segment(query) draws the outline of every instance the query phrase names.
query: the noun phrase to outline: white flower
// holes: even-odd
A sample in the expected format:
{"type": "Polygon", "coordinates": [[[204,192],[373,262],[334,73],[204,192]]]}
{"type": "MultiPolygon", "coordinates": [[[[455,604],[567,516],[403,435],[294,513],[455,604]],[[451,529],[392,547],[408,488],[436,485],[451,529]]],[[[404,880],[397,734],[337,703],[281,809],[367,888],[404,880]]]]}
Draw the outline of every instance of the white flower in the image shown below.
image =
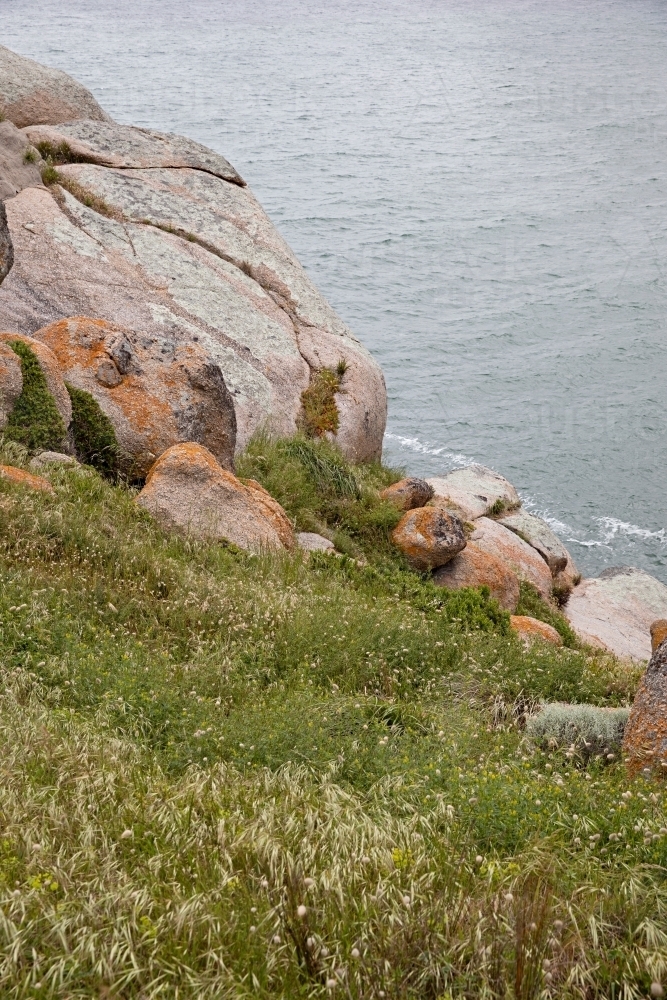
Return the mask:
{"type": "Polygon", "coordinates": [[[249,929],[250,934],[254,934],[255,933],[257,928],[256,927],[255,925],[251,925],[249,929]]]}
{"type": "Polygon", "coordinates": [[[315,880],[311,877],[306,877],[304,880],[304,884],[307,889],[309,889],[315,886],[315,880]]]}
{"type": "Polygon", "coordinates": [[[481,855],[477,855],[475,859],[475,863],[478,865],[482,864],[484,859],[481,855]]]}
{"type": "Polygon", "coordinates": [[[354,947],[351,951],[351,955],[354,959],[358,959],[360,956],[360,952],[358,948],[354,947]]]}
{"type": "Polygon", "coordinates": [[[333,989],[336,987],[337,983],[335,979],[331,978],[327,979],[326,984],[327,989],[333,989]]]}
{"type": "Polygon", "coordinates": [[[273,943],[277,945],[281,944],[281,940],[280,935],[276,934],[273,938],[273,943]]]}
{"type": "Polygon", "coordinates": [[[409,895],[404,895],[402,898],[404,905],[409,906],[411,902],[411,899],[409,895]]]}
{"type": "Polygon", "coordinates": [[[121,839],[128,839],[133,837],[133,831],[130,829],[126,829],[122,832],[120,840],[121,839]]]}
{"type": "Polygon", "coordinates": [[[304,919],[307,913],[307,907],[301,903],[297,908],[297,915],[300,919],[304,919]]]}

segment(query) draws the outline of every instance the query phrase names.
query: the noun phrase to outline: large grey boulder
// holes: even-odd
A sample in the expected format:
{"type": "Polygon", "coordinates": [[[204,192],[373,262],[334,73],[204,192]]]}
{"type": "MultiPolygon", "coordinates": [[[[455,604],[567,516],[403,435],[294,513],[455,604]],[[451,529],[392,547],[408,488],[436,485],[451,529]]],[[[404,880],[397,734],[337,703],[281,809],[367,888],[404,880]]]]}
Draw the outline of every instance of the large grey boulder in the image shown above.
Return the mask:
{"type": "Polygon", "coordinates": [[[110,120],[89,91],[65,72],[47,67],[0,46],[0,116],[21,127],[39,123],[53,124],[84,118],[102,121],[110,120]]]}
{"type": "Polygon", "coordinates": [[[38,164],[41,158],[22,131],[8,121],[0,121],[0,201],[4,201],[16,195],[19,191],[31,186],[42,186],[41,175],[38,164]]]}
{"type": "Polygon", "coordinates": [[[647,661],[651,655],[650,627],[654,620],[667,617],[667,586],[640,569],[628,567],[614,567],[606,570],[598,578],[586,579],[574,589],[565,608],[565,614],[578,636],[586,642],[614,653],[618,656],[647,661]]]}
{"type": "Polygon", "coordinates": [[[425,480],[434,490],[434,502],[453,510],[469,521],[495,513],[512,510],[519,507],[521,502],[517,491],[504,477],[492,470],[480,465],[475,464],[452,472],[440,477],[433,477],[425,480]]]}
{"type": "Polygon", "coordinates": [[[241,179],[223,178],[225,160],[183,139],[182,147],[170,136],[172,147],[154,134],[135,129],[128,140],[128,127],[88,122],[49,131],[50,142],[85,142],[88,156],[102,159],[115,144],[122,162],[142,162],[142,167],[108,167],[95,163],[70,163],[58,167],[67,189],[24,190],[7,203],[8,230],[14,247],[14,266],[0,289],[0,327],[30,332],[71,315],[87,315],[158,337],[167,334],[178,344],[199,342],[219,365],[234,402],[237,424],[237,449],[242,449],[254,432],[263,427],[278,435],[292,435],[299,425],[302,394],[319,369],[347,363],[340,390],[334,395],[340,419],[336,440],[347,457],[358,462],[380,457],[386,418],[386,391],[380,367],[323,298],[241,179]],[[189,157],[194,166],[164,164],[189,157]]]}
{"type": "Polygon", "coordinates": [[[536,550],[546,562],[552,574],[554,582],[554,591],[564,598],[582,578],[572,557],[562,542],[547,523],[540,518],[523,510],[519,510],[498,519],[500,523],[514,532],[536,550]]]}

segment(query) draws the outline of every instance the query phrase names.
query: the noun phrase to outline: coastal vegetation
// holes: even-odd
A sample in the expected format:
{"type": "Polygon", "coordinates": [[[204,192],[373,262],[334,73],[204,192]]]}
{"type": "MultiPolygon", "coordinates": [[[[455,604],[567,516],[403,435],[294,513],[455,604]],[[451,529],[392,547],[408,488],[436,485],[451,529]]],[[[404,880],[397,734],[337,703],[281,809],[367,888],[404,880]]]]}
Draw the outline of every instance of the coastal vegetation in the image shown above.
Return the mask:
{"type": "MultiPolygon", "coordinates": [[[[645,997],[665,977],[667,824],[664,789],[643,775],[630,783],[616,749],[592,753],[531,734],[525,720],[541,701],[613,707],[631,702],[641,670],[579,645],[524,644],[509,628],[509,617],[481,590],[449,592],[409,569],[387,539],[396,515],[376,493],[399,474],[379,465],[354,467],[328,441],[298,437],[281,443],[255,438],[237,466],[271,490],[296,524],[344,540],[352,555],[256,554],[163,532],[134,502],[135,491],[86,467],[51,466],[52,495],[0,481],[2,831],[0,859],[0,987],[4,996],[207,997],[645,997]]],[[[525,590],[529,613],[563,628],[558,612],[525,590]]],[[[27,469],[28,451],[6,440],[1,461],[27,469]]]]}

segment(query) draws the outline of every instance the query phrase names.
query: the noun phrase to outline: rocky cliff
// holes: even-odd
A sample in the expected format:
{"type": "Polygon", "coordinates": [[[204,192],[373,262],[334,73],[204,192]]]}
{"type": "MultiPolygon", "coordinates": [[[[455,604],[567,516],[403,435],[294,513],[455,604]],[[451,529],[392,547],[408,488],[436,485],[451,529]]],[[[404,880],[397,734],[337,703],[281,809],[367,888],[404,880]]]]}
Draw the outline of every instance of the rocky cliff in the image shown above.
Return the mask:
{"type": "MultiPolygon", "coordinates": [[[[319,430],[334,438],[346,456],[357,462],[380,457],[386,417],[386,390],[379,366],[319,292],[237,171],[220,155],[188,139],[114,123],[77,82],[0,48],[0,106],[5,118],[0,136],[0,188],[4,203],[0,227],[0,329],[40,337],[39,331],[70,317],[89,317],[151,344],[151,357],[171,365],[179,352],[194,345],[221,373],[234,405],[237,452],[262,427],[278,435],[292,434],[304,420],[303,397],[324,371],[339,372],[330,387],[335,418],[319,430]]],[[[60,350],[71,353],[71,344],[65,339],[60,350]]]]}

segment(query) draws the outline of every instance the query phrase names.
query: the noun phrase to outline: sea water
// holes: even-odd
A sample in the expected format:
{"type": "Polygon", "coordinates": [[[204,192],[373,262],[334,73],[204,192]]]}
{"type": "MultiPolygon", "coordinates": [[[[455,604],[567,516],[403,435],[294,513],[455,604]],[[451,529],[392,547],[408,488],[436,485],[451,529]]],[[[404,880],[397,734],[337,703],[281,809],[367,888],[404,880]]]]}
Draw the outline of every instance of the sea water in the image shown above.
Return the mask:
{"type": "Polygon", "coordinates": [[[342,0],[328,4],[301,0],[0,0],[0,43],[77,76],[117,120],[187,134],[223,153],[241,172],[320,288],[382,365],[390,399],[384,459],[415,474],[432,475],[475,461],[493,467],[516,484],[527,508],[543,515],[559,531],[586,575],[614,564],[640,565],[667,582],[667,352],[667,4],[662,0],[342,0]]]}

